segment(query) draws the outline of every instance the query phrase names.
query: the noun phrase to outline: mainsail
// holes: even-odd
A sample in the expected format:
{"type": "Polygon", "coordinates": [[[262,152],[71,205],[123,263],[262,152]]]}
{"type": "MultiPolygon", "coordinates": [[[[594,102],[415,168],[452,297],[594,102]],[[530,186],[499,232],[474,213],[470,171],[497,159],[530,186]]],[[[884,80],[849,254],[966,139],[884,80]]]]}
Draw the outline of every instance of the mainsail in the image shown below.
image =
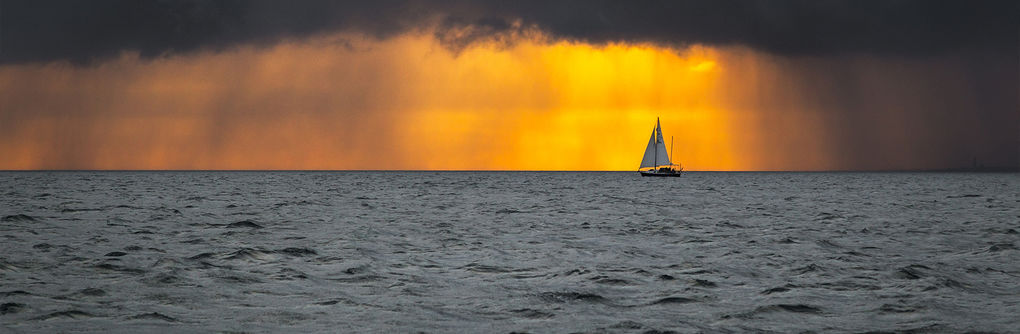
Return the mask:
{"type": "Polygon", "coordinates": [[[657,125],[653,130],[639,168],[654,167],[672,164],[669,159],[668,152],[665,146],[661,130],[661,126],[657,118],[657,125]]]}

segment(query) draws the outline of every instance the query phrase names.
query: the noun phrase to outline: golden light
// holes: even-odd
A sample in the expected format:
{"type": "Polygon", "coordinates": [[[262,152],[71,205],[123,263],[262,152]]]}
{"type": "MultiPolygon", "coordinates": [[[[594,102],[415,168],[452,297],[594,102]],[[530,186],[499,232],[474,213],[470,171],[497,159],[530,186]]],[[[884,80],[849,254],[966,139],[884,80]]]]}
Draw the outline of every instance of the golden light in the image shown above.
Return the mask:
{"type": "Polygon", "coordinates": [[[442,47],[430,34],[415,34],[379,41],[356,36],[333,36],[281,44],[268,48],[243,47],[222,53],[199,53],[145,61],[130,53],[95,67],[74,67],[64,64],[0,66],[0,95],[4,106],[24,115],[0,143],[1,169],[67,168],[128,169],[484,169],[507,170],[635,170],[656,117],[661,118],[665,135],[673,140],[674,160],[693,170],[751,169],[767,154],[748,144],[761,138],[760,130],[742,111],[730,109],[728,101],[743,91],[726,79],[721,63],[728,60],[726,51],[699,46],[679,51],[646,45],[612,44],[601,46],[570,42],[548,42],[542,38],[523,39],[510,46],[480,43],[455,54],[442,47]]]}
{"type": "Polygon", "coordinates": [[[716,64],[714,61],[703,61],[695,65],[690,67],[690,71],[701,72],[710,71],[715,68],[716,64]]]}

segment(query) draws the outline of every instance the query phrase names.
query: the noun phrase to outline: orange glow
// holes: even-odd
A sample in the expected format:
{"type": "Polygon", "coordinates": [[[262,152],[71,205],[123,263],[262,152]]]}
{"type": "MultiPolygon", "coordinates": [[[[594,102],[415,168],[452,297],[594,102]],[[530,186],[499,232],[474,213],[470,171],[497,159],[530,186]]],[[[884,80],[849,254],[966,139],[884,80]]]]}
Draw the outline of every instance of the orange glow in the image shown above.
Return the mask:
{"type": "Polygon", "coordinates": [[[702,72],[711,71],[715,66],[716,65],[714,61],[703,61],[695,65],[690,67],[691,71],[700,72],[702,72]]]}
{"type": "MultiPolygon", "coordinates": [[[[832,165],[822,153],[807,159],[789,159],[803,150],[768,149],[770,131],[736,101],[754,95],[754,84],[740,83],[749,71],[770,71],[747,51],[693,47],[679,52],[646,45],[594,45],[526,39],[509,46],[479,44],[453,55],[429,35],[420,33],[376,42],[356,36],[332,36],[280,44],[269,48],[244,47],[225,52],[191,54],[147,61],[129,53],[95,67],[74,67],[64,64],[0,66],[0,103],[6,111],[0,150],[2,169],[468,169],[521,170],[635,170],[657,116],[661,118],[665,136],[674,138],[674,159],[690,170],[821,169],[832,165]],[[731,65],[742,72],[729,73],[731,65]]],[[[785,138],[795,141],[813,135],[812,118],[794,115],[784,119],[805,135],[785,138]]],[[[819,142],[806,148],[814,153],[826,150],[819,142]]]]}

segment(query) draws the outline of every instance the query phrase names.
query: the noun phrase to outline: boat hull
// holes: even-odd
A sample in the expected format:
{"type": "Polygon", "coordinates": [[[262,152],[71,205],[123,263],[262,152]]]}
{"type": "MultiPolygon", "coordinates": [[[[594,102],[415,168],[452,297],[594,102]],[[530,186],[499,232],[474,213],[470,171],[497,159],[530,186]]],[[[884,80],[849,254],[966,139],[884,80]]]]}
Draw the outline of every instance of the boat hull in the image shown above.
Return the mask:
{"type": "Polygon", "coordinates": [[[644,177],[678,177],[682,175],[682,172],[677,171],[675,172],[667,172],[645,171],[640,171],[641,176],[644,177]]]}

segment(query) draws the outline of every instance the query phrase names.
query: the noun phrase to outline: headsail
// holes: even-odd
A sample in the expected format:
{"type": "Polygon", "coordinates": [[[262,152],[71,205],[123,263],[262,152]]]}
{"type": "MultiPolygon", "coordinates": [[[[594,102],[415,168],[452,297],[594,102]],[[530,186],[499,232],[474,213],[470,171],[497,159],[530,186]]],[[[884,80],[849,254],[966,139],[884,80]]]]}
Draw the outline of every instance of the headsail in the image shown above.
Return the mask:
{"type": "Polygon", "coordinates": [[[649,139],[649,141],[645,151],[639,168],[655,167],[656,154],[656,148],[655,146],[656,142],[655,131],[653,128],[652,134],[649,139]]]}

